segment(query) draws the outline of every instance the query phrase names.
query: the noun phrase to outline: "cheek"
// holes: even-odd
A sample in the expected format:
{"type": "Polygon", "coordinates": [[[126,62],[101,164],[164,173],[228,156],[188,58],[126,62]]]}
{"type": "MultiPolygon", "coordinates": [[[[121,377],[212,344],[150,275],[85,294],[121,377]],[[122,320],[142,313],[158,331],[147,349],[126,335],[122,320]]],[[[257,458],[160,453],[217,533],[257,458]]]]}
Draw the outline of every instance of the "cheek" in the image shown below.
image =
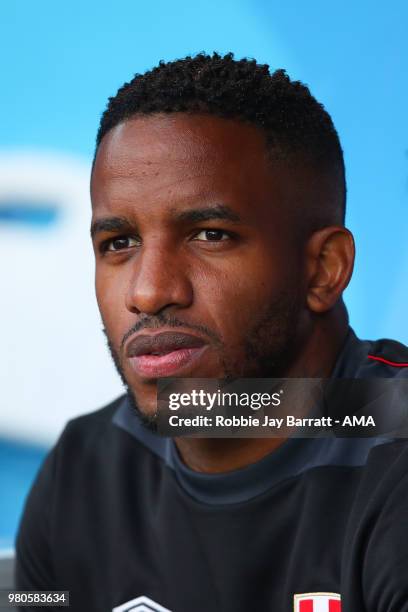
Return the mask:
{"type": "Polygon", "coordinates": [[[275,256],[271,262],[271,255],[264,252],[254,253],[247,253],[240,261],[234,260],[230,265],[224,262],[223,269],[213,270],[200,275],[196,280],[196,288],[197,304],[205,305],[206,315],[227,346],[241,343],[251,325],[261,316],[266,309],[288,291],[291,281],[287,271],[287,266],[275,256]]]}
{"type": "Polygon", "coordinates": [[[96,270],[95,281],[96,297],[101,317],[111,342],[117,347],[128,328],[125,326],[130,326],[125,305],[125,286],[121,279],[120,275],[107,272],[97,267],[96,270]]]}

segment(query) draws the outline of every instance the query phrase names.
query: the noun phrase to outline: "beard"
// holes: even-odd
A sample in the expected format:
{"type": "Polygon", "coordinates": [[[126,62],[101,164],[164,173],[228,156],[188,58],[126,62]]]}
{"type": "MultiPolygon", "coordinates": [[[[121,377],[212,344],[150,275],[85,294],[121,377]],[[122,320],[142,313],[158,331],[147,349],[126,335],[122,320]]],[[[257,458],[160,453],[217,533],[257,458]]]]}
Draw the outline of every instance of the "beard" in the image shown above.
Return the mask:
{"type": "MultiPolygon", "coordinates": [[[[301,310],[301,302],[299,294],[292,292],[283,292],[270,303],[265,311],[259,313],[242,342],[242,349],[239,359],[229,356],[225,346],[219,336],[205,326],[187,324],[173,317],[162,314],[153,317],[149,316],[142,319],[125,334],[121,344],[123,346],[128,337],[144,328],[181,327],[198,331],[210,338],[220,354],[221,372],[216,378],[232,379],[239,378],[276,378],[283,377],[296,353],[298,332],[301,310]]],[[[150,431],[157,432],[157,411],[152,414],[147,413],[127,380],[121,360],[119,351],[115,348],[105,328],[103,330],[106,336],[108,348],[117,371],[126,390],[130,407],[138,416],[142,424],[150,431]]]]}
{"type": "Polygon", "coordinates": [[[102,329],[107,339],[107,345],[117,371],[125,388],[127,396],[128,404],[131,410],[136,413],[143,426],[150,431],[156,433],[157,431],[157,413],[151,414],[147,413],[140,408],[135,395],[126,378],[121,362],[118,351],[114,347],[106,331],[106,327],[102,329]]]}

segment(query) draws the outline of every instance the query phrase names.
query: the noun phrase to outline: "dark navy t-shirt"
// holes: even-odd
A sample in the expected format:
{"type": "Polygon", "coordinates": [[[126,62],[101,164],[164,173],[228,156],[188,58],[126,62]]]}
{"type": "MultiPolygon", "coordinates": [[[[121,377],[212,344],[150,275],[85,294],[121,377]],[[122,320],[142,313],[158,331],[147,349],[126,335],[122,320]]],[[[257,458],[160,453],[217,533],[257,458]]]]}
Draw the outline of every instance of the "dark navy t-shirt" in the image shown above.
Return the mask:
{"type": "MultiPolygon", "coordinates": [[[[71,610],[99,612],[151,611],[197,612],[408,612],[408,442],[381,438],[338,438],[290,439],[261,461],[232,473],[209,475],[191,471],[180,459],[173,441],[146,431],[123,396],[103,409],[70,421],[53,450],[49,454],[29,494],[16,543],[16,588],[28,590],[70,590],[71,610]]],[[[408,348],[391,340],[359,341],[351,330],[332,375],[345,378],[408,377],[408,348]]]]}

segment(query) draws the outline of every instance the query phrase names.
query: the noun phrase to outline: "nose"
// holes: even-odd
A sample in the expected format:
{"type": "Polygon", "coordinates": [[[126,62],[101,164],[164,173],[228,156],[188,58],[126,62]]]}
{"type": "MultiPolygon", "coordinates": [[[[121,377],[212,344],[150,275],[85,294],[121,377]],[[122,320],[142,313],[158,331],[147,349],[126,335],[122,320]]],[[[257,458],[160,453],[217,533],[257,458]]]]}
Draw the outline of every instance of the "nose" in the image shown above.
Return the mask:
{"type": "Polygon", "coordinates": [[[129,311],[136,314],[156,315],[168,307],[185,308],[191,304],[193,297],[193,291],[191,283],[188,277],[188,266],[174,253],[156,243],[148,247],[144,246],[133,264],[132,273],[126,297],[126,306],[129,311]]]}

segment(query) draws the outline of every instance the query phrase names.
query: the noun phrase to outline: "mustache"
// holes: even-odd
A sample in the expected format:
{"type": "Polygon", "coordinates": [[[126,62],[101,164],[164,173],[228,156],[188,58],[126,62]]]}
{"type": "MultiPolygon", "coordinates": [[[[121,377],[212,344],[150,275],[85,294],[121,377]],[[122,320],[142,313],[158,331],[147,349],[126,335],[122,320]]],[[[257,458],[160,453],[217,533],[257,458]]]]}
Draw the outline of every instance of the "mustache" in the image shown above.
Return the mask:
{"type": "MultiPolygon", "coordinates": [[[[218,346],[223,345],[219,335],[205,325],[188,323],[175,317],[167,316],[164,313],[152,316],[145,316],[139,319],[124,335],[120,344],[120,352],[122,353],[125,344],[129,337],[143,329],[159,329],[164,327],[169,328],[180,328],[189,329],[197,332],[205,336],[218,346]]],[[[104,327],[103,330],[104,334],[108,337],[107,331],[104,327]]]]}

